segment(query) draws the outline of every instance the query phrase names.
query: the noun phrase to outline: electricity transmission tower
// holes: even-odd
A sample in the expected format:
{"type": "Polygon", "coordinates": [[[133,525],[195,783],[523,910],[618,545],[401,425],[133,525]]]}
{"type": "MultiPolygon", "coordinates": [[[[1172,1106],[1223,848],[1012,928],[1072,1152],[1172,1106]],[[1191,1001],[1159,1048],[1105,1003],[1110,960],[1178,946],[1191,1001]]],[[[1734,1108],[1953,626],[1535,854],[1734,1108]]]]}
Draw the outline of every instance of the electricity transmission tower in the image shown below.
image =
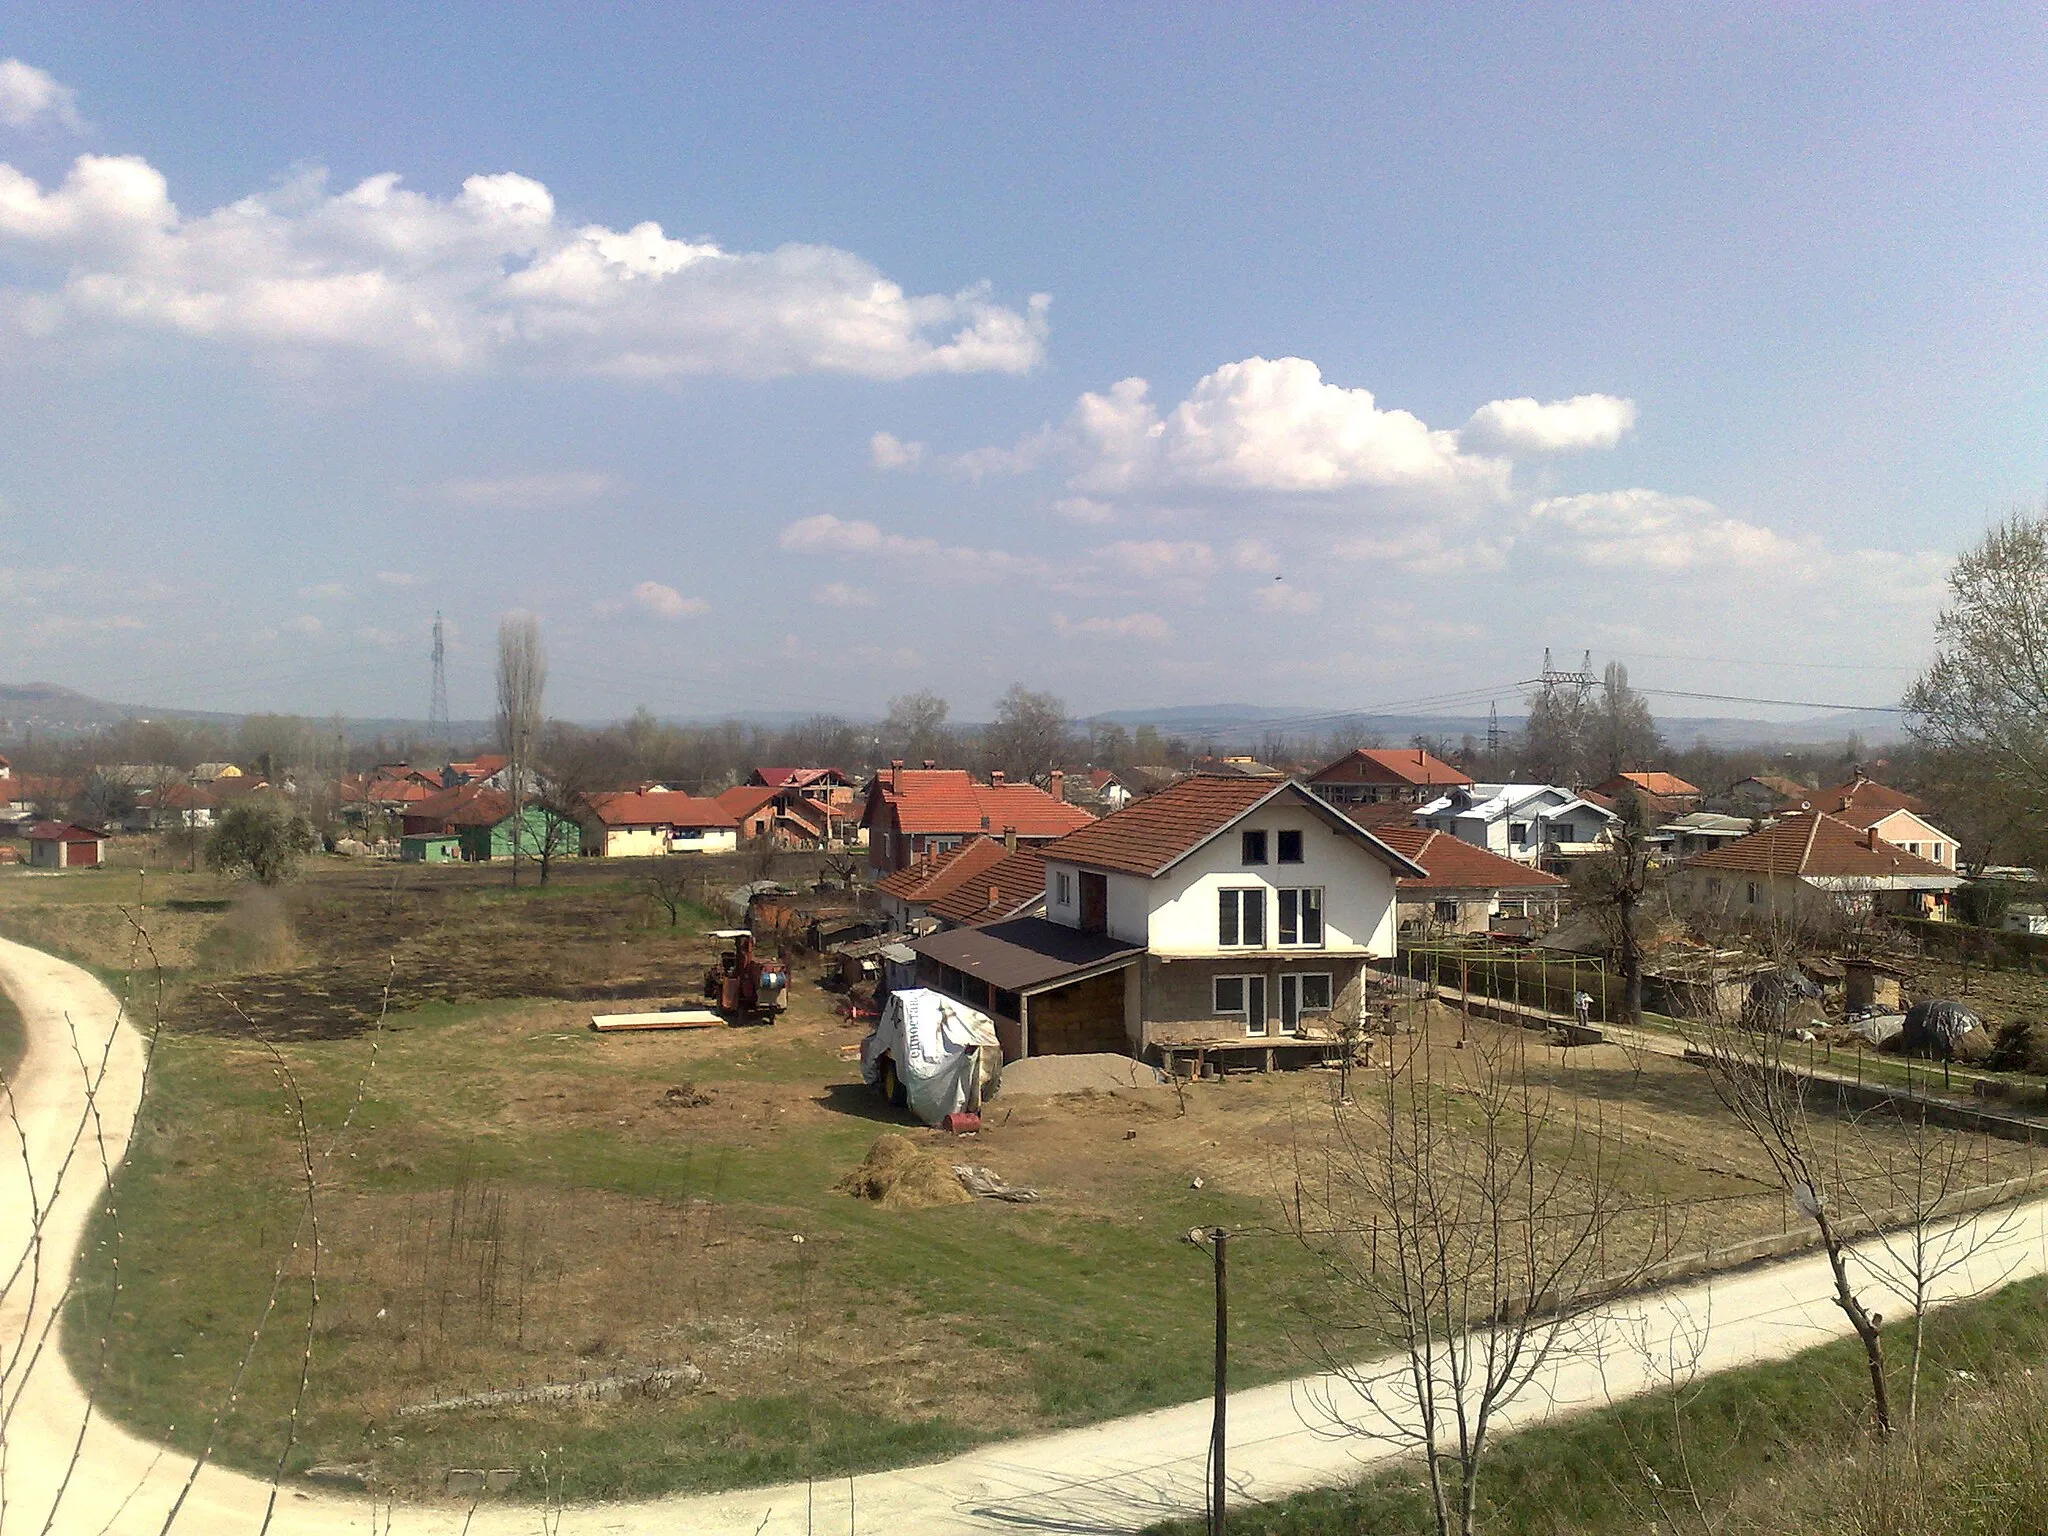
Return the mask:
{"type": "Polygon", "coordinates": [[[445,641],[442,615],[437,610],[432,631],[432,679],[428,726],[429,736],[437,743],[447,743],[451,736],[445,665],[445,641]]]}
{"type": "Polygon", "coordinates": [[[1570,687],[1577,690],[1581,706],[1589,701],[1592,690],[1600,685],[1601,680],[1591,672],[1590,650],[1585,652],[1580,669],[1575,672],[1554,668],[1551,649],[1545,648],[1542,670],[1537,681],[1541,687],[1545,702],[1553,702],[1558,689],[1570,687]]]}
{"type": "Polygon", "coordinates": [[[1497,702],[1491,702],[1489,706],[1489,715],[1486,736],[1486,749],[1490,758],[1497,757],[1501,750],[1504,738],[1498,715],[1497,702]]]}

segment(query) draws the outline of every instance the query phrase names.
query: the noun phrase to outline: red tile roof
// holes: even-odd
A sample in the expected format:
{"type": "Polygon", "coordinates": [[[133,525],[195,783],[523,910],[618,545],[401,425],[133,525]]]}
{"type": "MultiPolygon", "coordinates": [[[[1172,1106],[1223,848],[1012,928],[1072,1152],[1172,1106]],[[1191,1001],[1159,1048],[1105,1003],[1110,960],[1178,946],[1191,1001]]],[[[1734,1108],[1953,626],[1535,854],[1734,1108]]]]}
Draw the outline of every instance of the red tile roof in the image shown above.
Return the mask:
{"type": "Polygon", "coordinates": [[[1406,826],[1388,825],[1375,829],[1379,839],[1428,871],[1424,877],[1402,877],[1397,883],[1399,891],[1464,890],[1561,887],[1569,883],[1558,876],[1521,864],[1464,841],[1451,834],[1411,824],[1406,826]]]}
{"type": "Polygon", "coordinates": [[[1929,809],[1926,802],[1915,796],[1859,776],[1847,783],[1816,791],[1801,792],[1800,801],[1823,813],[1866,827],[1901,809],[1922,815],[1929,809]]]}
{"type": "Polygon", "coordinates": [[[1685,867],[1769,875],[1851,879],[1933,875],[1954,878],[1954,872],[1914,855],[1833,815],[1807,811],[1790,813],[1771,826],[1686,861],[1685,867]]]}
{"type": "Polygon", "coordinates": [[[1642,794],[1665,799],[1701,795],[1700,789],[1675,775],[1662,771],[1623,772],[1595,787],[1600,791],[1610,796],[1619,794],[1626,785],[1642,794]]]}
{"type": "Polygon", "coordinates": [[[1021,846],[1013,850],[1003,849],[1003,857],[992,866],[952,880],[950,889],[924,903],[932,914],[958,925],[969,926],[1006,917],[1045,894],[1045,856],[1042,848],[1021,846]]]}
{"type": "Polygon", "coordinates": [[[1446,787],[1470,785],[1473,781],[1468,774],[1419,748],[1393,749],[1359,748],[1309,775],[1308,783],[1337,782],[1427,787],[1446,787]]]}
{"type": "Polygon", "coordinates": [[[591,796],[592,815],[606,827],[632,826],[736,827],[738,818],[715,799],[696,797],[673,790],[635,793],[618,792],[591,796]]]}
{"type": "Polygon", "coordinates": [[[57,822],[41,822],[32,826],[26,835],[29,840],[71,843],[102,840],[102,833],[73,824],[57,822]]]}
{"type": "Polygon", "coordinates": [[[999,839],[978,836],[962,845],[923,859],[878,881],[877,889],[899,900],[923,906],[999,864],[1008,851],[999,839]]]}
{"type": "Polygon", "coordinates": [[[772,802],[778,792],[774,786],[740,785],[723,791],[714,797],[719,805],[729,811],[736,821],[741,821],[772,802]]]}
{"type": "Polygon", "coordinates": [[[965,770],[947,769],[902,770],[893,790],[889,771],[878,776],[870,790],[869,813],[863,815],[863,824],[869,824],[869,814],[882,803],[894,805],[899,829],[907,834],[947,836],[1014,831],[1024,839],[1051,839],[1091,824],[1090,814],[1028,784],[987,785],[974,782],[965,770]]]}
{"type": "Polygon", "coordinates": [[[1341,824],[1355,828],[1358,837],[1387,857],[1388,863],[1405,863],[1404,857],[1293,781],[1197,774],[1178,781],[1044,848],[1046,858],[1093,868],[1154,877],[1271,798],[1286,795],[1341,824]]]}

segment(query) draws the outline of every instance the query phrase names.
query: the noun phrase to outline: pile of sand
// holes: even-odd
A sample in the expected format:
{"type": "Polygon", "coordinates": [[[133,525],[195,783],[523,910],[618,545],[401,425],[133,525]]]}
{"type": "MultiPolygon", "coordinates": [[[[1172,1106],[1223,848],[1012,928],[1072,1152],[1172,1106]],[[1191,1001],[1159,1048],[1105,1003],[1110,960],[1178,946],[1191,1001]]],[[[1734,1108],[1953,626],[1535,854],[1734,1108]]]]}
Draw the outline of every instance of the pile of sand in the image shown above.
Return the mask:
{"type": "Polygon", "coordinates": [[[860,1165],[836,1184],[838,1190],[892,1209],[920,1209],[972,1200],[948,1161],[920,1149],[906,1137],[894,1133],[881,1135],[873,1144],[860,1165]]]}
{"type": "Polygon", "coordinates": [[[1032,1096],[1044,1096],[1156,1086],[1164,1081],[1163,1074],[1151,1066],[1114,1052],[1031,1057],[1005,1065],[997,1096],[1004,1099],[1032,1096]]]}

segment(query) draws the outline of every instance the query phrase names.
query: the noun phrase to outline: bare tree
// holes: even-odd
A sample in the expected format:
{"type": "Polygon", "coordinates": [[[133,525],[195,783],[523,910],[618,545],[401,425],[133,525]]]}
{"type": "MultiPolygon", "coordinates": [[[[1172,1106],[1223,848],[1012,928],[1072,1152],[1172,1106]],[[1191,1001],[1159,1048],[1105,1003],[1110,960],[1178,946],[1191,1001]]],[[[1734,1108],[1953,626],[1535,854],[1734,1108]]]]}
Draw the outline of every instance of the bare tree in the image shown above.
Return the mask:
{"type": "Polygon", "coordinates": [[[1641,922],[1651,875],[1646,823],[1640,799],[1626,791],[1616,801],[1617,820],[1606,849],[1580,862],[1572,876],[1579,902],[1597,918],[1614,953],[1623,988],[1623,1022],[1638,1028],[1642,1022],[1644,960],[1641,922]]]}
{"type": "Polygon", "coordinates": [[[1829,1175],[1840,1168],[1840,1159],[1809,1114],[1807,1098],[1813,1082],[1784,1059],[1785,1033],[1763,1021],[1714,1019],[1700,1030],[1696,1045],[1718,1097],[1737,1123],[1760,1147],[1779,1184],[1801,1215],[1813,1223],[1829,1264],[1836,1302],[1849,1322],[1863,1350],[1871,1386],[1873,1424],[1881,1437],[1890,1437],[1893,1421],[1881,1333],[1882,1317],[1865,1303],[1851,1270],[1852,1255],[1837,1215],[1843,1192],[1829,1175]]]}
{"type": "Polygon", "coordinates": [[[688,867],[680,856],[667,855],[650,860],[644,873],[649,893],[655,902],[667,911],[672,928],[678,925],[680,912],[688,903],[689,881],[688,867]]]}
{"type": "Polygon", "coordinates": [[[542,813],[541,823],[534,831],[534,854],[540,884],[547,884],[555,859],[580,852],[584,824],[592,819],[592,799],[596,795],[622,787],[631,776],[630,749],[619,732],[588,730],[563,721],[550,721],[541,737],[532,800],[542,813]]]}
{"type": "Polygon", "coordinates": [[[508,759],[506,784],[511,816],[511,883],[517,886],[524,833],[524,812],[532,787],[531,781],[541,729],[547,666],[538,620],[529,613],[506,614],[499,627],[496,681],[498,741],[508,759]]]}
{"type": "Polygon", "coordinates": [[[1064,701],[1047,692],[1034,692],[1015,682],[997,702],[996,717],[984,739],[984,753],[991,769],[1002,769],[1018,782],[1031,782],[1045,777],[1065,759],[1069,716],[1064,701]]]}
{"type": "Polygon", "coordinates": [[[1602,689],[1594,706],[1589,728],[1590,771],[1605,779],[1649,766],[1661,752],[1663,743],[1645,698],[1630,687],[1626,666],[1618,662],[1609,662],[1604,671],[1602,689]]]}
{"type": "Polygon", "coordinates": [[[914,764],[927,760],[944,761],[954,756],[957,748],[947,723],[950,711],[947,701],[929,689],[891,698],[880,733],[884,759],[898,759],[914,764]]]}
{"type": "Polygon", "coordinates": [[[1596,1116],[1556,1099],[1532,1077],[1522,1034],[1512,1031],[1453,1052],[1435,1050],[1424,1032],[1394,1064],[1373,1102],[1333,1105],[1334,1131],[1323,1167],[1300,1166],[1292,1223],[1330,1282],[1319,1342],[1341,1391],[1328,1393],[1322,1409],[1345,1429],[1406,1442],[1421,1452],[1438,1536],[1474,1531],[1483,1469],[1504,1412],[1547,1371],[1592,1349],[1592,1315],[1608,1297],[1641,1279],[1670,1245],[1662,1213],[1632,1201],[1617,1182],[1619,1145],[1596,1116]],[[1393,1370],[1357,1363],[1376,1354],[1375,1345],[1395,1349],[1393,1370]],[[1618,1271],[1602,1264],[1609,1253],[1627,1255],[1618,1271]]]}
{"type": "Polygon", "coordinates": [[[1936,660],[1905,695],[1909,727],[1919,739],[1962,756],[2007,797],[2017,798],[2038,819],[2048,800],[2048,515],[2012,514],[1957,560],[1949,578],[1953,601],[1936,622],[1936,660]]]}

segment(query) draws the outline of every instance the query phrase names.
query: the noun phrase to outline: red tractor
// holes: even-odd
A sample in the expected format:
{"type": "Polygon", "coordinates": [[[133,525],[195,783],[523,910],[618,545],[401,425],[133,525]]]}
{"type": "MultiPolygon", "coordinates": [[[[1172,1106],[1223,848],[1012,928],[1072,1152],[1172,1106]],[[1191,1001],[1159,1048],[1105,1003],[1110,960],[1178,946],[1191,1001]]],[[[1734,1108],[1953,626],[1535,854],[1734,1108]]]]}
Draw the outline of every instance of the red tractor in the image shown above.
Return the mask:
{"type": "Polygon", "coordinates": [[[757,957],[753,933],[743,930],[713,930],[708,936],[725,942],[718,965],[705,971],[704,994],[709,1004],[736,1022],[773,1023],[775,1015],[787,1009],[790,974],[787,964],[780,959],[764,961],[757,957]]]}

